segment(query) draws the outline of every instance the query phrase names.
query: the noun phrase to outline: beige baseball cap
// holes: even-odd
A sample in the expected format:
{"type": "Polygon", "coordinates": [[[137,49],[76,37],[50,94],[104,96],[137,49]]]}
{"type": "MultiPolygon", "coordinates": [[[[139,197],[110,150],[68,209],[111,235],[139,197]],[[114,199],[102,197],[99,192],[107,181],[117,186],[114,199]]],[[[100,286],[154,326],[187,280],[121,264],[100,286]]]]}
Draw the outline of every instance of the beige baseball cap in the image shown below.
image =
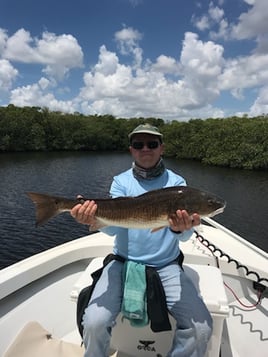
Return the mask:
{"type": "Polygon", "coordinates": [[[136,134],[141,134],[141,133],[154,135],[162,138],[163,136],[164,135],[160,133],[157,127],[153,126],[149,124],[142,124],[138,126],[137,126],[128,136],[131,141],[132,136],[136,134]]]}

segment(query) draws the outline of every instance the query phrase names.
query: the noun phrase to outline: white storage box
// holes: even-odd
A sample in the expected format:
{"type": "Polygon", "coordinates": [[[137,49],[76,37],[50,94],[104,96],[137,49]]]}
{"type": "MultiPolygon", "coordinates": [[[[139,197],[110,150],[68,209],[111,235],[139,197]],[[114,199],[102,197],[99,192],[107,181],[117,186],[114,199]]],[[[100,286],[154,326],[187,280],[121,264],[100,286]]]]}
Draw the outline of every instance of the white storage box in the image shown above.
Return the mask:
{"type": "MultiPolygon", "coordinates": [[[[207,357],[212,357],[219,356],[223,324],[224,319],[228,316],[229,310],[227,299],[221,273],[219,269],[215,267],[204,265],[185,264],[184,267],[185,272],[191,279],[207,306],[213,318],[213,334],[208,346],[207,357]]],[[[149,325],[141,328],[135,328],[131,326],[128,320],[122,321],[122,315],[120,314],[117,319],[117,323],[112,332],[112,336],[111,347],[116,350],[120,351],[116,357],[124,356],[143,357],[165,357],[172,343],[175,325],[174,319],[170,316],[170,319],[173,329],[172,331],[155,333],[151,330],[149,325]]],[[[86,270],[79,279],[75,285],[71,293],[71,297],[74,301],[83,287],[89,283],[90,274],[101,266],[103,258],[96,258],[91,262],[86,270]]]]}

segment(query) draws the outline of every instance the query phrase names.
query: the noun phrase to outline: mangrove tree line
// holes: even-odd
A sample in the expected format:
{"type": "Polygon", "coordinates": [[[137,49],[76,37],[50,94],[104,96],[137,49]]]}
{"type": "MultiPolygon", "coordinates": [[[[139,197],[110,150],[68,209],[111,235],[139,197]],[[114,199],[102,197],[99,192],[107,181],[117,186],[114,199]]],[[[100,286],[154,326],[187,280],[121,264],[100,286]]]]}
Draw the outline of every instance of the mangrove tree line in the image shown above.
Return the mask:
{"type": "Polygon", "coordinates": [[[198,160],[206,164],[249,169],[257,169],[268,170],[268,116],[264,115],[252,118],[246,117],[234,117],[214,119],[192,119],[187,122],[176,121],[168,122],[158,118],[116,118],[111,115],[84,115],[80,113],[69,114],[51,111],[46,108],[32,107],[17,107],[12,104],[5,107],[0,107],[0,152],[31,151],[87,150],[92,151],[108,150],[113,151],[123,151],[128,149],[128,143],[127,134],[137,125],[148,122],[158,127],[164,133],[165,154],[176,158],[198,160]]]}

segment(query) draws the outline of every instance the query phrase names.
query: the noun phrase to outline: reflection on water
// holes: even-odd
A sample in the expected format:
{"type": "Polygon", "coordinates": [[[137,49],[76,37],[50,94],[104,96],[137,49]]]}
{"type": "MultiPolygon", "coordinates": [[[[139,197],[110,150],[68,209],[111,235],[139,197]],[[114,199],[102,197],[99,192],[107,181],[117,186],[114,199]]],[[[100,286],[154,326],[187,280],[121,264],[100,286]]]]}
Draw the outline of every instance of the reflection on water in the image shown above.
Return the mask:
{"type": "MultiPolygon", "coordinates": [[[[57,245],[77,238],[88,233],[88,228],[75,222],[69,214],[64,214],[49,222],[44,227],[35,228],[34,206],[25,194],[26,191],[34,191],[60,195],[67,197],[74,197],[78,194],[82,194],[88,197],[97,198],[107,196],[113,176],[130,167],[132,159],[128,153],[64,153],[24,153],[0,154],[0,211],[1,219],[0,232],[1,236],[0,245],[0,268],[33,254],[57,245]]],[[[189,185],[210,191],[222,197],[227,200],[227,206],[224,213],[214,218],[218,221],[266,251],[268,250],[266,223],[268,216],[268,177],[267,172],[254,172],[204,166],[196,162],[166,159],[166,165],[185,177],[189,185]]]]}

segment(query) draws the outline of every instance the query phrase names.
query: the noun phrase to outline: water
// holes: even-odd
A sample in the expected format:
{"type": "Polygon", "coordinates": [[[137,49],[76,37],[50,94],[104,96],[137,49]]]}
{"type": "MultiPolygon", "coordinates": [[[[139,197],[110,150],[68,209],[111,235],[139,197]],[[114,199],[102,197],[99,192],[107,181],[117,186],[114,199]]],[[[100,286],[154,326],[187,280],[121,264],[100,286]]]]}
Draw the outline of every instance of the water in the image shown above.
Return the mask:
{"type": "MultiPolygon", "coordinates": [[[[36,228],[34,206],[25,193],[31,191],[43,192],[60,195],[67,197],[74,197],[78,194],[98,198],[107,196],[113,176],[130,167],[132,159],[128,153],[64,153],[26,153],[0,154],[0,269],[22,259],[49,248],[77,238],[88,233],[87,226],[80,225],[67,213],[59,216],[42,227],[36,228]]],[[[165,159],[166,165],[185,177],[189,185],[208,190],[223,197],[227,200],[227,207],[224,213],[215,217],[215,219],[261,248],[268,252],[268,235],[266,229],[266,224],[268,217],[268,177],[267,172],[254,172],[203,166],[196,162],[165,159]]]]}

